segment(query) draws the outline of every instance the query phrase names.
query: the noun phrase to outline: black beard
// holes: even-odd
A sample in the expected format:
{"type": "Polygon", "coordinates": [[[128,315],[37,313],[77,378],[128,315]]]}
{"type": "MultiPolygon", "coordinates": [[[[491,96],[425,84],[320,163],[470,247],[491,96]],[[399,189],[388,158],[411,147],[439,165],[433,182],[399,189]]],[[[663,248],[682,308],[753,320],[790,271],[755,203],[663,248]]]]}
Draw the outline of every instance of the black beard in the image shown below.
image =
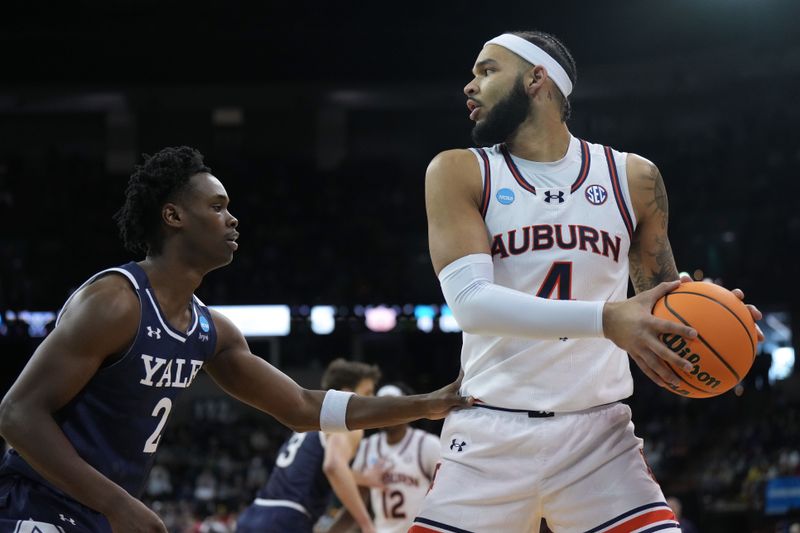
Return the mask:
{"type": "Polygon", "coordinates": [[[504,99],[497,103],[483,121],[475,124],[472,131],[472,138],[477,146],[490,146],[504,142],[513,134],[527,117],[530,109],[530,103],[521,75],[509,93],[504,99]]]}

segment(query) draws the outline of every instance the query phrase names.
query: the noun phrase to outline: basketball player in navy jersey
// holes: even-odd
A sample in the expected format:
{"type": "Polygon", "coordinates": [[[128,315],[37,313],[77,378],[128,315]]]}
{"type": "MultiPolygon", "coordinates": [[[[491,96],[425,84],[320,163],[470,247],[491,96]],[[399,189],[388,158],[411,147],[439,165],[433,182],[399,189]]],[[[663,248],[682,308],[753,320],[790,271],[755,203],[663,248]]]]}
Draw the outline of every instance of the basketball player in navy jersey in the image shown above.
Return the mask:
{"type": "MultiPolygon", "coordinates": [[[[314,525],[327,508],[333,491],[346,509],[356,518],[356,522],[363,533],[374,533],[374,527],[360,493],[350,465],[363,436],[363,429],[344,433],[329,434],[320,432],[294,433],[280,449],[275,465],[265,486],[259,491],[255,500],[240,516],[237,523],[237,533],[261,533],[274,532],[311,533],[314,525]]],[[[323,375],[321,383],[323,389],[349,390],[359,395],[373,396],[376,382],[381,378],[379,368],[361,363],[337,359],[330,364],[323,375]]]]}
{"type": "MultiPolygon", "coordinates": [[[[473,67],[473,78],[464,88],[477,149],[446,151],[436,156],[427,169],[426,190],[430,253],[444,296],[464,332],[461,362],[464,373],[462,392],[475,398],[475,407],[448,414],[442,433],[442,464],[413,526],[413,532],[536,532],[543,517],[554,532],[680,531],[679,526],[641,454],[641,440],[634,435],[629,408],[619,401],[632,394],[633,384],[626,351],[649,378],[663,387],[675,387],[678,378],[666,363],[685,369],[692,366],[666,348],[657,336],[666,332],[695,339],[694,329],[655,318],[650,312],[657,299],[681,284],[667,236],[668,207],[664,182],[656,166],[646,159],[578,139],[568,131],[569,97],[576,79],[575,63],[564,44],[542,32],[515,32],[501,35],[486,42],[473,67]],[[629,274],[638,295],[626,300],[629,274]]],[[[762,317],[756,308],[749,307],[756,321],[762,317]]]]}
{"type": "Polygon", "coordinates": [[[340,391],[307,391],[250,351],[242,334],[227,318],[209,309],[193,295],[206,273],[230,263],[238,246],[238,220],[229,212],[227,190],[204,163],[200,153],[188,147],[163,149],[135,169],[127,186],[125,204],[116,216],[124,243],[135,253],[144,252],[147,258],[96,274],[67,300],[50,335],[42,342],[0,405],[0,432],[12,447],[0,466],[0,530],[28,532],[166,532],[163,521],[138,500],[174,401],[203,368],[223,389],[236,398],[271,415],[297,432],[319,429],[336,432],[401,423],[422,417],[440,418],[453,407],[469,404],[457,394],[458,382],[433,393],[410,398],[367,398],[340,391]]]}

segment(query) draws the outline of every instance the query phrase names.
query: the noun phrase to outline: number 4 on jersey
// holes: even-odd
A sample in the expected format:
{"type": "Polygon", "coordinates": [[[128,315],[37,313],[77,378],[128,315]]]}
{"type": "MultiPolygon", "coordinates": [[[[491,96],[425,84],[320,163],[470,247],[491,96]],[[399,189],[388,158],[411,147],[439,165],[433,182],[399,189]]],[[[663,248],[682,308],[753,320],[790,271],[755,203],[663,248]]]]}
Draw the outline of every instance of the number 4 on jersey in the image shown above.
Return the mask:
{"type": "Polygon", "coordinates": [[[553,298],[554,291],[558,288],[555,299],[564,300],[571,300],[572,262],[554,262],[539,289],[536,296],[544,298],[553,298]]]}

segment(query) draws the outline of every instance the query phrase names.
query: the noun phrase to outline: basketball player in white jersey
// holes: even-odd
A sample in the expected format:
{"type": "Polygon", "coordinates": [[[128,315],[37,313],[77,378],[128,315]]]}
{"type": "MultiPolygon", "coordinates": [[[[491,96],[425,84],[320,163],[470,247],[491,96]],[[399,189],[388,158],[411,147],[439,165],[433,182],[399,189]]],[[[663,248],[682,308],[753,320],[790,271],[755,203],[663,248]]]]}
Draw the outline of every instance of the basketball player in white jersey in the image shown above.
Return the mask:
{"type": "MultiPolygon", "coordinates": [[[[486,43],[473,66],[473,79],[464,87],[478,149],[445,151],[432,160],[426,175],[426,194],[431,258],[446,300],[464,332],[462,393],[475,397],[475,407],[448,415],[442,431],[442,463],[411,531],[536,532],[543,516],[553,531],[603,533],[681,531],[644,459],[641,440],[635,436],[628,406],[618,402],[632,394],[633,385],[626,351],[648,377],[665,388],[675,385],[676,377],[665,362],[684,368],[689,364],[666,349],[656,336],[665,332],[693,338],[698,334],[692,328],[657,319],[650,312],[656,300],[680,284],[667,233],[668,207],[664,183],[656,166],[644,158],[578,139],[568,131],[569,97],[576,78],[575,65],[567,49],[555,37],[539,32],[506,33],[486,43]],[[626,300],[629,271],[638,296],[626,300]]],[[[755,320],[762,316],[750,305],[755,320]]]]}
{"type": "MultiPolygon", "coordinates": [[[[403,424],[385,428],[362,441],[352,467],[355,472],[366,472],[377,468],[381,473],[381,487],[371,486],[369,491],[376,533],[405,533],[409,528],[427,492],[439,458],[439,438],[428,432],[403,424]]],[[[390,396],[399,397],[407,395],[399,386],[390,384],[380,388],[375,396],[382,397],[390,396]]],[[[345,531],[352,520],[349,516],[338,516],[332,531],[345,531]]]]}
{"type": "MultiPolygon", "coordinates": [[[[353,466],[354,470],[364,469],[376,464],[381,464],[385,469],[382,480],[384,484],[383,489],[370,488],[370,499],[377,533],[403,533],[407,532],[430,486],[440,455],[439,437],[420,429],[404,424],[386,428],[365,440],[360,449],[353,466]]],[[[403,396],[407,395],[396,385],[386,385],[378,391],[377,396],[403,396]]]]}

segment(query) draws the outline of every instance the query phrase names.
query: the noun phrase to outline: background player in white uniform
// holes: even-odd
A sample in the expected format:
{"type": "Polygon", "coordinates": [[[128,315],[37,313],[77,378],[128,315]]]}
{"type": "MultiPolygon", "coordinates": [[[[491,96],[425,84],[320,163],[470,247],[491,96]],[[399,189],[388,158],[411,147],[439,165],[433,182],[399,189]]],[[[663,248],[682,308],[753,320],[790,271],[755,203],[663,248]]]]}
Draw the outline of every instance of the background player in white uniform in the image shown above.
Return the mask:
{"type": "MultiPolygon", "coordinates": [[[[385,428],[362,441],[352,467],[358,482],[369,489],[369,496],[374,516],[375,529],[379,533],[407,532],[430,485],[440,456],[439,438],[432,434],[405,424],[385,428]]],[[[342,508],[327,533],[353,532],[354,519],[346,509],[342,508]]],[[[409,390],[402,390],[400,386],[390,384],[380,388],[377,397],[394,396],[398,397],[410,394],[409,390]]]]}
{"type": "MultiPolygon", "coordinates": [[[[403,424],[385,428],[363,440],[352,467],[354,471],[363,471],[377,467],[383,470],[381,488],[371,487],[369,491],[376,533],[405,533],[409,528],[429,488],[440,454],[439,438],[429,432],[403,424]]],[[[400,387],[390,384],[380,388],[376,396],[402,396],[406,395],[400,387]]]]}
{"type": "Polygon", "coordinates": [[[499,36],[485,45],[473,68],[474,79],[465,87],[475,143],[488,149],[444,151],[431,162],[426,179],[430,253],[446,299],[465,334],[461,361],[465,374],[462,391],[476,398],[476,407],[449,415],[442,431],[442,465],[411,531],[497,532],[536,531],[543,516],[555,532],[679,531],[678,525],[641,454],[641,440],[634,435],[628,407],[618,401],[632,394],[632,380],[625,351],[658,384],[667,388],[677,380],[664,361],[686,368],[686,363],[663,346],[656,336],[667,331],[694,338],[695,330],[654,318],[650,312],[657,298],[680,285],[667,234],[667,197],[661,175],[651,161],[573,138],[564,122],[570,113],[568,97],[576,78],[575,64],[565,46],[547,33],[526,32],[499,36]],[[637,296],[625,301],[629,267],[637,296]]]}

